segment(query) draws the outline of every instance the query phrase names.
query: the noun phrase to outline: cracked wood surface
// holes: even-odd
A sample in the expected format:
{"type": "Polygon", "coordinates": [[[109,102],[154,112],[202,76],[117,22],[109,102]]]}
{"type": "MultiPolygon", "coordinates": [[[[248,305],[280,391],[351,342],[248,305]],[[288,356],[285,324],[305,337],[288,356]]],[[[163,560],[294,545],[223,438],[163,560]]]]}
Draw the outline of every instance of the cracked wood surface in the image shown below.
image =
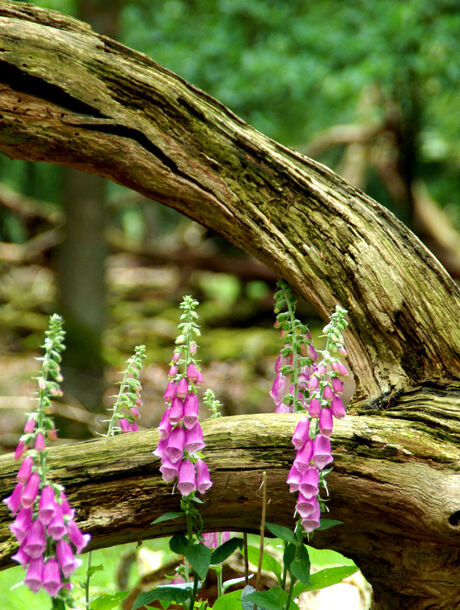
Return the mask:
{"type": "Polygon", "coordinates": [[[89,26],[68,17],[28,5],[2,1],[0,7],[0,151],[14,158],[58,163],[98,173],[176,209],[216,231],[269,266],[326,316],[338,302],[349,311],[350,328],[346,340],[351,364],[357,378],[358,392],[362,397],[375,398],[424,381],[458,378],[460,366],[459,291],[442,267],[417,238],[388,211],[322,165],[267,138],[230,112],[226,107],[145,56],[93,32],[89,26]]]}
{"type": "MultiPolygon", "coordinates": [[[[455,608],[459,599],[459,533],[460,513],[459,454],[460,370],[459,290],[433,256],[390,212],[323,166],[263,136],[214,99],[144,56],[92,31],[90,27],[64,15],[25,4],[0,0],[0,151],[13,158],[57,163],[100,174],[176,209],[216,231],[269,266],[326,316],[337,302],[349,310],[350,328],[345,337],[358,391],[349,408],[355,415],[338,424],[334,436],[335,470],[330,476],[332,515],[346,524],[315,536],[314,543],[337,549],[354,558],[374,587],[375,608],[455,608]]],[[[178,505],[160,480],[151,450],[157,433],[149,432],[54,449],[56,475],[65,485],[97,547],[175,531],[178,521],[153,529],[148,525],[157,515],[178,505]]],[[[205,423],[207,454],[215,482],[203,511],[209,528],[256,530],[261,509],[257,492],[262,470],[266,468],[271,492],[269,518],[289,525],[294,503],[285,486],[287,468],[294,455],[289,440],[296,416],[248,416],[205,423]]],[[[2,496],[12,491],[15,467],[9,455],[0,458],[2,496]]],[[[2,507],[0,539],[3,565],[7,565],[12,548],[2,507]]]]}

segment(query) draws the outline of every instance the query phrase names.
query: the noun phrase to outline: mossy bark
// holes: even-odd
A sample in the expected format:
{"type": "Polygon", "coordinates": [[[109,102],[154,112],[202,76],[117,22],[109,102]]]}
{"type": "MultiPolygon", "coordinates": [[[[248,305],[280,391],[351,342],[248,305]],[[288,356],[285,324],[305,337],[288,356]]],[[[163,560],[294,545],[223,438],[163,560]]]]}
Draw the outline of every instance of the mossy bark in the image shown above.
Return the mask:
{"type": "MultiPolygon", "coordinates": [[[[230,112],[226,107],[143,55],[96,33],[79,21],[29,5],[0,1],[0,151],[11,157],[57,163],[105,176],[178,210],[213,229],[272,268],[326,316],[338,302],[349,311],[350,330],[345,334],[349,357],[358,390],[349,410],[355,415],[340,423],[334,437],[336,468],[330,476],[333,514],[346,525],[316,536],[314,542],[344,551],[355,559],[373,585],[377,608],[453,608],[458,601],[460,496],[458,443],[460,406],[460,292],[440,264],[409,230],[384,208],[325,167],[265,137],[230,112]]],[[[175,531],[182,524],[173,521],[154,530],[148,524],[163,511],[177,506],[177,500],[161,482],[151,450],[156,433],[141,434],[54,450],[57,477],[62,479],[99,546],[175,531]]],[[[204,509],[208,528],[257,529],[260,506],[257,491],[263,469],[267,470],[272,497],[268,518],[290,524],[294,501],[285,488],[286,471],[293,454],[289,441],[295,420],[270,416],[222,419],[205,425],[207,450],[215,482],[204,509]]],[[[12,487],[14,466],[3,457],[5,493],[12,487]]],[[[4,525],[4,558],[12,547],[4,525]]]]}

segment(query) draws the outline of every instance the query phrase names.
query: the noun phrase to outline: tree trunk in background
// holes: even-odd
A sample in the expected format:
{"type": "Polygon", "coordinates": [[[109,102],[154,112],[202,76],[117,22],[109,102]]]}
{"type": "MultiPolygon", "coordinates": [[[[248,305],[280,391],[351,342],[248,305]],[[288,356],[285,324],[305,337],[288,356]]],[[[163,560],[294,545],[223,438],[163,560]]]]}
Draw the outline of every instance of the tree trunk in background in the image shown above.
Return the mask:
{"type": "MultiPolygon", "coordinates": [[[[226,107],[144,56],[92,31],[82,22],[28,5],[0,1],[0,150],[10,157],[63,164],[108,177],[186,214],[261,260],[327,316],[338,302],[348,310],[350,326],[345,339],[358,391],[350,404],[350,416],[338,425],[332,440],[337,465],[331,476],[331,517],[344,520],[344,525],[314,537],[314,544],[330,546],[353,557],[373,586],[376,609],[453,609],[459,601],[460,497],[459,465],[460,409],[460,295],[457,287],[435,258],[404,225],[379,204],[323,166],[269,139],[232,114],[226,107]]],[[[150,454],[157,434],[148,433],[56,449],[56,473],[81,508],[98,546],[109,545],[139,536],[171,533],[178,524],[169,521],[162,528],[143,530],[157,514],[177,503],[168,486],[159,484],[158,460],[150,454]]],[[[289,439],[297,418],[270,416],[221,419],[204,425],[207,452],[216,482],[203,509],[210,529],[253,529],[259,521],[260,502],[255,500],[262,469],[272,467],[274,501],[272,519],[292,525],[291,500],[284,483],[293,454],[289,439]]],[[[12,459],[3,457],[5,492],[13,485],[12,459]]],[[[11,550],[11,540],[3,544],[6,556],[11,550]]]]}
{"type": "MultiPolygon", "coordinates": [[[[104,237],[105,225],[105,206],[106,184],[103,178],[64,167],[62,196],[66,217],[65,237],[59,253],[59,284],[61,296],[61,309],[65,321],[66,339],[66,356],[63,361],[64,385],[65,392],[74,397],[89,410],[97,412],[101,410],[104,385],[104,365],[102,355],[102,334],[105,324],[105,265],[107,249],[104,237]]],[[[80,425],[76,426],[73,422],[64,419],[58,423],[62,436],[78,437],[85,432],[80,425]]]]}
{"type": "MultiPolygon", "coordinates": [[[[61,309],[65,322],[67,352],[63,362],[64,390],[89,410],[95,412],[103,411],[102,398],[104,387],[104,363],[102,353],[102,335],[105,325],[106,292],[105,287],[105,268],[107,249],[105,240],[106,210],[106,186],[104,178],[67,167],[63,171],[62,200],[66,215],[66,228],[58,266],[58,281],[61,298],[61,309]]],[[[95,30],[107,36],[116,37],[118,32],[120,5],[118,0],[78,0],[77,5],[77,16],[92,25],[95,30]]],[[[60,434],[76,438],[89,433],[86,428],[62,418],[59,422],[60,434]]]]}

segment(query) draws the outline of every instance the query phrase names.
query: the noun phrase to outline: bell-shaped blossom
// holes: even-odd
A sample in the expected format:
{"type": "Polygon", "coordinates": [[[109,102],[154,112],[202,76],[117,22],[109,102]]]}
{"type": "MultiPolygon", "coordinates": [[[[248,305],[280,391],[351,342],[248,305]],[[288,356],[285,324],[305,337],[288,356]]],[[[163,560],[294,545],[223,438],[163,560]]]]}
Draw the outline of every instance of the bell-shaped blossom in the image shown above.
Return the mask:
{"type": "Polygon", "coordinates": [[[56,506],[54,489],[51,485],[47,485],[42,489],[40,497],[39,506],[38,516],[43,525],[47,526],[56,514],[56,506]]]}
{"type": "Polygon", "coordinates": [[[315,513],[319,505],[318,501],[316,497],[310,498],[306,498],[299,492],[298,500],[295,508],[296,508],[297,513],[301,516],[302,520],[306,518],[315,513]]]}
{"type": "Polygon", "coordinates": [[[88,544],[91,538],[90,534],[83,534],[74,521],[70,520],[67,524],[67,533],[70,541],[76,548],[77,554],[81,553],[82,549],[88,544]]]}
{"type": "Polygon", "coordinates": [[[46,561],[44,565],[43,574],[42,585],[43,587],[51,597],[55,597],[64,584],[62,584],[60,567],[58,562],[53,556],[46,561]]]}
{"type": "Polygon", "coordinates": [[[289,380],[288,376],[282,375],[281,373],[277,373],[274,380],[272,387],[270,391],[270,395],[277,405],[283,398],[287,392],[289,385],[289,380]]]}
{"type": "Polygon", "coordinates": [[[29,589],[35,593],[39,591],[42,587],[43,577],[44,561],[43,556],[40,556],[31,560],[28,567],[24,583],[29,589]]]}
{"type": "Polygon", "coordinates": [[[42,432],[38,432],[35,439],[35,443],[34,447],[36,451],[44,451],[45,447],[45,442],[44,437],[42,432]]]}
{"type": "Polygon", "coordinates": [[[324,407],[321,411],[319,419],[319,427],[320,431],[324,436],[328,436],[332,433],[333,425],[333,419],[331,410],[327,407],[324,407]]]}
{"type": "Polygon", "coordinates": [[[341,380],[337,377],[334,377],[332,380],[332,389],[333,389],[335,393],[339,393],[343,392],[343,384],[341,380]]]}
{"type": "Polygon", "coordinates": [[[319,470],[315,467],[310,467],[303,473],[300,481],[299,490],[303,497],[307,499],[313,498],[317,496],[319,491],[319,470]]]}
{"type": "Polygon", "coordinates": [[[330,385],[328,383],[323,389],[322,394],[323,398],[328,401],[329,401],[333,398],[334,394],[330,385]]]}
{"type": "Polygon", "coordinates": [[[346,413],[345,408],[341,399],[338,395],[335,395],[331,402],[330,408],[331,408],[332,413],[336,418],[340,419],[344,417],[345,417],[346,413]]]}
{"type": "Polygon", "coordinates": [[[44,527],[39,519],[35,519],[32,524],[29,532],[25,541],[24,550],[32,559],[36,559],[42,555],[46,547],[46,541],[44,527]]]}
{"type": "Polygon", "coordinates": [[[314,511],[307,516],[302,518],[302,524],[306,532],[309,533],[318,528],[320,524],[320,515],[321,513],[319,503],[317,503],[314,508],[314,511]]]}
{"type": "Polygon", "coordinates": [[[199,422],[197,422],[194,427],[185,431],[185,443],[184,447],[186,451],[190,454],[196,453],[196,452],[201,450],[205,445],[203,438],[203,434],[201,426],[199,422]]]}
{"type": "Polygon", "coordinates": [[[172,429],[167,440],[167,444],[164,450],[165,455],[173,462],[177,462],[178,460],[182,458],[184,452],[185,438],[185,430],[180,426],[175,427],[177,428],[172,429]]]}
{"type": "Polygon", "coordinates": [[[140,418],[140,412],[137,406],[134,406],[130,408],[130,413],[133,417],[138,418],[140,418]]]}
{"type": "Polygon", "coordinates": [[[126,418],[120,418],[119,423],[120,428],[122,433],[127,433],[131,431],[131,428],[129,420],[126,418]]]}
{"type": "Polygon", "coordinates": [[[157,456],[163,459],[166,454],[165,455],[165,450],[167,446],[169,436],[167,437],[159,440],[158,444],[155,450],[152,451],[152,454],[157,456]]]}
{"type": "Polygon", "coordinates": [[[15,460],[19,460],[22,456],[23,455],[26,448],[25,445],[24,441],[19,441],[14,454],[14,458],[15,460]]]}
{"type": "Polygon", "coordinates": [[[58,505],[55,514],[50,522],[47,527],[47,534],[55,540],[60,540],[65,536],[67,532],[67,528],[64,521],[61,509],[58,505]]]}
{"type": "Polygon", "coordinates": [[[189,392],[186,398],[184,403],[183,414],[183,422],[184,426],[188,429],[192,429],[198,421],[199,405],[198,398],[196,394],[189,392]]]}
{"type": "Polygon", "coordinates": [[[167,386],[163,396],[164,401],[167,403],[171,403],[173,399],[176,394],[177,382],[173,381],[170,381],[167,386]]]}
{"type": "Polygon", "coordinates": [[[40,482],[40,478],[39,474],[35,472],[36,473],[32,473],[29,479],[23,489],[21,497],[21,503],[24,508],[29,508],[33,505],[37,496],[40,482]]]}
{"type": "Polygon", "coordinates": [[[317,398],[312,398],[309,403],[308,410],[311,417],[319,417],[319,416],[321,412],[321,403],[319,399],[317,398]]]}
{"type": "Polygon", "coordinates": [[[7,506],[14,516],[18,511],[21,506],[21,498],[24,486],[23,482],[18,482],[13,491],[11,495],[3,500],[3,501],[7,506]]]}
{"type": "Polygon", "coordinates": [[[178,371],[178,368],[176,364],[172,364],[169,369],[168,373],[168,377],[173,378],[177,375],[178,371]]]}
{"type": "Polygon", "coordinates": [[[294,446],[297,450],[300,450],[309,438],[309,427],[310,423],[308,418],[304,418],[299,421],[296,427],[292,437],[292,442],[294,446]]]}
{"type": "Polygon", "coordinates": [[[188,496],[191,492],[196,490],[196,479],[195,466],[189,459],[185,459],[182,463],[179,471],[177,487],[183,496],[188,496]]]}
{"type": "Polygon", "coordinates": [[[181,353],[177,351],[176,350],[173,354],[172,358],[172,362],[175,364],[177,364],[179,361],[181,357],[181,353]]]}
{"type": "Polygon", "coordinates": [[[65,578],[69,578],[72,573],[81,565],[81,560],[75,558],[71,545],[64,539],[62,539],[57,542],[56,549],[56,556],[63,574],[65,578]]]}
{"type": "Polygon", "coordinates": [[[308,353],[311,359],[315,361],[317,360],[318,356],[318,355],[312,343],[309,343],[308,348],[308,353]]]}
{"type": "Polygon", "coordinates": [[[170,409],[169,416],[170,424],[174,425],[178,424],[181,420],[183,416],[184,406],[184,401],[176,395],[173,400],[170,409]]]}
{"type": "Polygon", "coordinates": [[[167,438],[172,427],[170,421],[170,407],[168,407],[165,411],[163,415],[159,424],[158,428],[160,435],[160,439],[164,440],[165,439],[167,438]]]}
{"type": "Polygon", "coordinates": [[[186,372],[188,380],[195,384],[200,383],[199,379],[200,380],[202,381],[202,376],[200,372],[197,368],[194,363],[190,362],[187,366],[186,372]]]}
{"type": "Polygon", "coordinates": [[[18,551],[10,558],[25,567],[28,565],[31,560],[31,558],[28,554],[24,552],[24,547],[25,541],[23,541],[20,545],[18,551]]]}
{"type": "Polygon", "coordinates": [[[18,471],[17,476],[17,480],[25,484],[29,480],[32,470],[33,463],[33,459],[29,454],[23,461],[18,471]]]}
{"type": "Polygon", "coordinates": [[[162,459],[162,463],[159,470],[162,474],[162,477],[165,482],[171,482],[175,480],[178,474],[179,469],[181,464],[181,460],[174,463],[169,460],[165,455],[162,459]]]}
{"type": "Polygon", "coordinates": [[[318,389],[319,385],[319,378],[317,374],[313,375],[312,375],[308,383],[308,387],[309,389],[314,391],[318,389]]]}
{"type": "Polygon", "coordinates": [[[139,427],[137,423],[135,422],[131,422],[130,425],[130,431],[133,432],[139,431],[139,427]]]}
{"type": "Polygon", "coordinates": [[[333,361],[331,365],[333,370],[343,377],[348,375],[348,371],[344,365],[341,362],[337,361],[333,361]]]}
{"type": "Polygon", "coordinates": [[[294,463],[296,467],[299,472],[304,473],[309,468],[313,453],[313,444],[310,438],[304,445],[297,453],[295,458],[294,463]]]}
{"type": "Polygon", "coordinates": [[[202,460],[198,459],[195,464],[196,472],[196,485],[198,490],[200,494],[204,494],[212,485],[212,481],[211,481],[208,468],[206,463],[202,460]]]}
{"type": "Polygon", "coordinates": [[[188,383],[187,378],[183,377],[178,381],[176,389],[176,396],[184,400],[188,392],[188,383]]]}
{"type": "Polygon", "coordinates": [[[313,444],[313,454],[312,459],[315,464],[320,471],[328,464],[333,461],[331,453],[331,447],[329,438],[319,433],[315,438],[313,444]]]}
{"type": "Polygon", "coordinates": [[[20,544],[24,541],[32,526],[33,509],[30,507],[28,508],[21,508],[21,509],[13,522],[9,526],[10,530],[16,538],[20,544]]]}
{"type": "Polygon", "coordinates": [[[299,490],[300,483],[302,478],[302,473],[297,470],[295,463],[292,464],[287,480],[289,487],[291,493],[296,492],[299,490]]]}
{"type": "Polygon", "coordinates": [[[33,417],[29,417],[24,427],[24,433],[29,434],[30,434],[34,431],[36,424],[36,419],[33,417]]]}

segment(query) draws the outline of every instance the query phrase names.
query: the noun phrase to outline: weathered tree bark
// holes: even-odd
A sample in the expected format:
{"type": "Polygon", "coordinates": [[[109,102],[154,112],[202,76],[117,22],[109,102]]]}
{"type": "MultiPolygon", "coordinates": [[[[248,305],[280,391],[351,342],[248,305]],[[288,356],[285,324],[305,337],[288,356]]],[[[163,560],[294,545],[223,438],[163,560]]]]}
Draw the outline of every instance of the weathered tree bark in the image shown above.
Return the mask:
{"type": "MultiPolygon", "coordinates": [[[[345,338],[358,390],[349,410],[355,415],[339,425],[333,441],[337,467],[331,476],[332,514],[346,524],[315,537],[315,542],[333,547],[355,558],[374,588],[376,608],[453,608],[459,601],[460,486],[459,481],[460,373],[459,291],[430,252],[388,211],[323,166],[268,139],[235,116],[221,104],[139,53],[97,34],[82,22],[28,5],[0,1],[0,150],[10,157],[59,163],[100,174],[175,208],[216,231],[272,268],[325,315],[338,303],[349,310],[350,329],[345,338]]],[[[172,533],[179,524],[173,521],[153,530],[148,523],[178,501],[159,480],[156,461],[151,455],[154,432],[58,449],[56,476],[63,481],[93,534],[95,547],[140,537],[172,533]]],[[[292,522],[292,501],[283,483],[293,454],[288,441],[296,417],[251,416],[206,424],[207,453],[216,481],[204,510],[208,528],[255,529],[260,515],[257,491],[262,469],[268,470],[272,499],[268,517],[287,524],[292,522]]],[[[2,491],[13,486],[13,464],[5,457],[2,491]]],[[[12,541],[4,542],[4,558],[10,553],[12,541]]]]}

